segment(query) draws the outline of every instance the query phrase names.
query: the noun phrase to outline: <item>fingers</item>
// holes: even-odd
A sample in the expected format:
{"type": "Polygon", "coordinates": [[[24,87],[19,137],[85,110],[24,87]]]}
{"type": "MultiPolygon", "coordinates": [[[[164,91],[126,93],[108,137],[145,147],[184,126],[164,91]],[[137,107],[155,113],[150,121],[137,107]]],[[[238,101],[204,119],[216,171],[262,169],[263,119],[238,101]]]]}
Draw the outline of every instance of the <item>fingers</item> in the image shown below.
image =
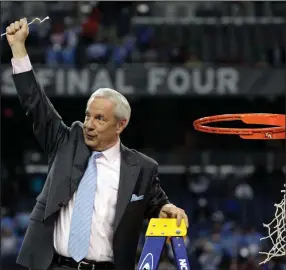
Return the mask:
{"type": "Polygon", "coordinates": [[[177,221],[177,226],[180,226],[183,219],[185,222],[185,224],[187,228],[189,227],[188,218],[184,210],[183,209],[179,209],[178,207],[178,213],[176,217],[177,221]]]}
{"type": "Polygon", "coordinates": [[[22,20],[22,27],[27,33],[29,30],[28,23],[26,18],[24,18],[20,20],[20,24],[22,20]]]}
{"type": "Polygon", "coordinates": [[[167,218],[168,216],[168,214],[167,213],[162,211],[161,213],[160,211],[159,218],[167,218]]]}
{"type": "Polygon", "coordinates": [[[181,224],[182,218],[183,220],[183,216],[180,212],[177,216],[177,226],[180,226],[181,224]]]}
{"type": "Polygon", "coordinates": [[[10,24],[6,29],[7,34],[11,34],[10,35],[14,34],[18,31],[23,28],[24,30],[28,30],[28,26],[26,18],[24,18],[19,21],[15,21],[15,22],[10,24]]]}
{"type": "Polygon", "coordinates": [[[168,207],[163,207],[161,211],[160,212],[159,217],[162,218],[176,218],[176,222],[177,226],[180,226],[183,219],[185,222],[185,224],[187,228],[189,227],[189,223],[188,218],[184,210],[175,206],[170,206],[168,207]]]}
{"type": "Polygon", "coordinates": [[[11,23],[10,26],[9,25],[6,29],[6,32],[9,34],[14,34],[16,32],[15,29],[15,23],[11,23]]]}
{"type": "Polygon", "coordinates": [[[9,35],[13,34],[11,26],[13,24],[9,24],[11,25],[6,28],[6,33],[9,35]]]}
{"type": "Polygon", "coordinates": [[[183,218],[184,220],[187,228],[189,228],[189,223],[188,218],[185,212],[184,211],[183,218]]]}
{"type": "Polygon", "coordinates": [[[21,22],[17,21],[14,23],[14,27],[15,31],[18,31],[20,28],[20,23],[21,22]]]}
{"type": "Polygon", "coordinates": [[[26,19],[23,18],[21,19],[19,25],[20,23],[20,27],[22,27],[24,23],[24,20],[26,19]]]}
{"type": "Polygon", "coordinates": [[[181,221],[184,219],[187,229],[189,225],[188,222],[188,218],[184,210],[179,208],[174,208],[170,210],[167,214],[168,217],[172,218],[176,218],[177,227],[181,225],[181,221]]]}

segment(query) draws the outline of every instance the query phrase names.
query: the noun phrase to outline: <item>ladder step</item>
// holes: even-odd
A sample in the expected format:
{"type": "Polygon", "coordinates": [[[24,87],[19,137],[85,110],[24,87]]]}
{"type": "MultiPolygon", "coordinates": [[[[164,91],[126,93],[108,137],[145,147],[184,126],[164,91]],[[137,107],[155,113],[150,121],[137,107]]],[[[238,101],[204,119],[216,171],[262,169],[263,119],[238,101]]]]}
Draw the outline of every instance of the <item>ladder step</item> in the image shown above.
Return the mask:
{"type": "Polygon", "coordinates": [[[186,236],[187,230],[184,222],[182,222],[180,227],[176,227],[176,219],[151,219],[146,234],[146,238],[142,252],[139,261],[138,265],[137,270],[157,270],[159,265],[160,260],[165,244],[167,240],[171,240],[171,244],[178,269],[183,270],[191,270],[190,265],[188,260],[187,251],[184,240],[184,236],[186,236]]]}

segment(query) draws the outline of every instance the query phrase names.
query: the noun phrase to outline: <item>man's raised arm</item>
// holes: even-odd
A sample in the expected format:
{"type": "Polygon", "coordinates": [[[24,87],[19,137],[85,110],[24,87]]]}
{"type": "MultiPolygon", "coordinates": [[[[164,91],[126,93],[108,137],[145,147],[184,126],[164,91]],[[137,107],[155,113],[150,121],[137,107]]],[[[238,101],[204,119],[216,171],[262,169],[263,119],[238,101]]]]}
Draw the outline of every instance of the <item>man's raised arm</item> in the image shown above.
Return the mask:
{"type": "Polygon", "coordinates": [[[13,57],[11,61],[13,68],[13,78],[14,82],[20,102],[26,113],[26,115],[31,116],[33,120],[33,129],[36,137],[44,151],[49,155],[57,151],[60,144],[64,141],[68,134],[69,129],[63,122],[60,116],[56,111],[36,79],[25,45],[25,41],[29,34],[28,24],[26,19],[22,19],[9,25],[6,30],[7,34],[6,36],[12,52],[13,57]]]}

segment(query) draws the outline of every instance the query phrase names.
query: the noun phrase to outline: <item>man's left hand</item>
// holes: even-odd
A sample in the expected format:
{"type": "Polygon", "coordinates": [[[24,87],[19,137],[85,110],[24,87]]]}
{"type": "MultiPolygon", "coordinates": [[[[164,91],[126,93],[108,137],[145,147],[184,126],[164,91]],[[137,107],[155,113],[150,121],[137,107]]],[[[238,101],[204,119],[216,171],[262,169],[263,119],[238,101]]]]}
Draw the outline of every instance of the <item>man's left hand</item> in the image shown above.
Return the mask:
{"type": "Polygon", "coordinates": [[[180,226],[182,219],[184,219],[187,229],[189,227],[188,218],[184,210],[175,206],[176,205],[170,204],[165,204],[161,209],[159,214],[159,218],[176,218],[177,220],[177,226],[180,226]]]}

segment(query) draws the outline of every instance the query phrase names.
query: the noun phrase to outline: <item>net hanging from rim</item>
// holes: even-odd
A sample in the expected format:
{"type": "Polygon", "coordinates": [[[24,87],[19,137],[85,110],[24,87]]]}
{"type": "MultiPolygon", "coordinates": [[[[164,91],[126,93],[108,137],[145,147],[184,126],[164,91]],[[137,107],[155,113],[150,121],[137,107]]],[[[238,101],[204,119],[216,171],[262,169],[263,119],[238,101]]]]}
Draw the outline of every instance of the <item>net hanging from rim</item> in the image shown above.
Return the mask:
{"type": "MultiPolygon", "coordinates": [[[[260,240],[270,240],[273,246],[272,247],[269,252],[260,252],[258,253],[266,255],[266,258],[259,264],[264,264],[271,260],[272,258],[277,257],[285,256],[286,254],[286,189],[280,191],[285,194],[284,195],[282,201],[278,204],[274,204],[275,208],[276,208],[275,215],[274,219],[268,224],[263,224],[263,226],[267,228],[268,232],[268,236],[266,237],[261,238],[260,240]]],[[[286,184],[285,183],[284,188],[286,188],[286,184]]]]}
{"type": "MultiPolygon", "coordinates": [[[[243,114],[228,114],[209,116],[198,119],[193,123],[195,129],[202,132],[229,135],[237,135],[243,139],[271,140],[276,139],[286,139],[286,115],[279,114],[259,113],[247,113],[243,114]],[[252,124],[267,125],[272,127],[256,128],[228,128],[207,126],[207,124],[218,122],[235,121],[239,120],[246,124],[252,124]]],[[[278,204],[274,204],[276,209],[274,219],[268,224],[262,224],[268,231],[268,236],[262,238],[259,240],[271,240],[272,248],[267,252],[259,252],[259,253],[267,256],[260,264],[264,264],[270,261],[272,258],[286,256],[286,183],[284,189],[280,192],[284,193],[282,201],[278,204]]]]}

